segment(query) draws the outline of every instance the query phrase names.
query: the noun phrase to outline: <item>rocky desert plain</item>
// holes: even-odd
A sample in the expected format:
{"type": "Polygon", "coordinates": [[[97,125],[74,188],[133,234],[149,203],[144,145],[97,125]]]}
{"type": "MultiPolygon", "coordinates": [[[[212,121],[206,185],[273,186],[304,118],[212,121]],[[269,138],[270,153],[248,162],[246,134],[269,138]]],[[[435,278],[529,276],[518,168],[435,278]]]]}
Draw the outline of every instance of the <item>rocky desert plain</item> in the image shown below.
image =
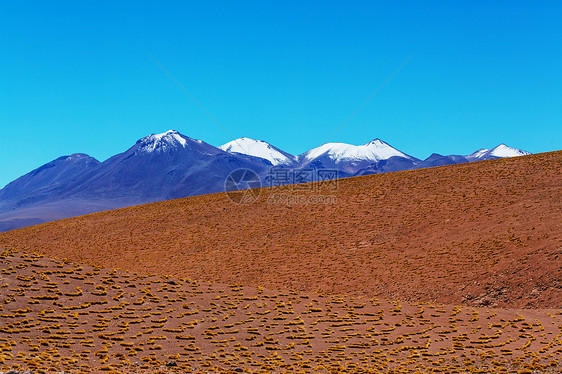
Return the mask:
{"type": "Polygon", "coordinates": [[[224,372],[283,373],[562,373],[562,151],[510,158],[343,179],[333,183],[262,188],[255,203],[238,205],[224,193],[196,196],[87,215],[0,233],[0,370],[39,373],[220,373],[224,372]]]}

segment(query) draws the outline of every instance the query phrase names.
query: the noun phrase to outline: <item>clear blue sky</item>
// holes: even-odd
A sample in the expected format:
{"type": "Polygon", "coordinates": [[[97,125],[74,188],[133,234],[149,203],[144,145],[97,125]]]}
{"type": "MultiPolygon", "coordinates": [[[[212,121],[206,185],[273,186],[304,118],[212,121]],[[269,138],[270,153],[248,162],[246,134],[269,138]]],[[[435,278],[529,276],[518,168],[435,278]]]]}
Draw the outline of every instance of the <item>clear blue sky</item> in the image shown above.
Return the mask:
{"type": "Polygon", "coordinates": [[[407,153],[423,159],[433,152],[467,154],[481,147],[493,147],[501,142],[536,153],[562,149],[562,1],[442,1],[438,2],[314,1],[152,1],[1,1],[0,12],[0,186],[61,155],[83,152],[102,160],[129,148],[139,137],[172,129],[217,146],[232,140],[206,114],[167,77],[149,57],[154,56],[207,108],[234,137],[246,136],[267,141],[295,155],[322,144],[358,106],[409,57],[413,56],[400,72],[330,140],[360,145],[378,137],[407,153]]]}

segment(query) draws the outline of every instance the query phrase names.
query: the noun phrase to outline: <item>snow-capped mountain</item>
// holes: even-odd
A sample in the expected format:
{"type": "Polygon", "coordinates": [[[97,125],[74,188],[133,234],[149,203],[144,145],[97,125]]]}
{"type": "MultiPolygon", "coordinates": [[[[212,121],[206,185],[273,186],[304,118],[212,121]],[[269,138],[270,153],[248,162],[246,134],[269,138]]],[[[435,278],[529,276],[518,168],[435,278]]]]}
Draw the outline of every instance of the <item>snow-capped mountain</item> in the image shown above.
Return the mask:
{"type": "Polygon", "coordinates": [[[299,156],[300,165],[304,167],[318,169],[338,169],[340,177],[352,176],[412,169],[418,160],[394,148],[380,139],[376,139],[363,145],[353,145],[342,143],[328,143],[304,153],[299,156]]]}
{"type": "Polygon", "coordinates": [[[218,147],[221,150],[231,153],[239,153],[261,158],[269,161],[273,166],[288,165],[294,164],[297,159],[297,157],[281,150],[262,140],[256,140],[249,138],[243,137],[238,139],[237,139],[218,147]]]}
{"type": "Polygon", "coordinates": [[[116,155],[101,163],[84,154],[81,158],[83,163],[90,160],[86,165],[73,163],[69,164],[67,159],[79,159],[75,156],[65,156],[39,168],[0,190],[0,196],[6,196],[6,199],[0,198],[0,231],[7,230],[82,214],[163,200],[224,191],[225,178],[234,170],[244,168],[253,170],[257,173],[264,174],[271,165],[262,159],[241,154],[225,152],[200,140],[193,139],[171,130],[161,134],[153,134],[138,140],[134,145],[124,152],[116,155]],[[12,191],[23,191],[15,196],[12,191]]]}
{"type": "Polygon", "coordinates": [[[386,160],[392,157],[401,157],[414,160],[414,158],[394,148],[380,139],[374,139],[368,143],[356,146],[344,143],[327,143],[319,147],[313,149],[305,153],[300,156],[301,160],[307,162],[322,157],[326,157],[332,160],[336,163],[340,163],[350,161],[365,161],[378,162],[382,160],[386,160]]]}
{"type": "Polygon", "coordinates": [[[224,191],[227,178],[232,171],[243,168],[253,170],[266,186],[272,167],[289,169],[304,168],[338,170],[338,177],[343,177],[397,171],[506,157],[525,155],[530,153],[501,144],[493,149],[482,149],[468,156],[453,155],[445,156],[434,154],[422,161],[398,150],[378,138],[363,145],[353,145],[341,143],[328,143],[304,153],[297,157],[281,150],[266,142],[247,138],[241,138],[218,147],[183,135],[173,129],[162,133],[143,137],[127,150],[101,162],[85,154],[75,154],[58,158],[17,179],[0,190],[0,232],[43,222],[104,210],[169,199],[224,191]]]}
{"type": "Polygon", "coordinates": [[[171,148],[172,149],[180,147],[186,148],[188,138],[182,135],[178,132],[174,130],[170,130],[166,132],[159,134],[153,134],[148,136],[141,139],[137,142],[139,144],[138,151],[141,152],[146,152],[148,153],[158,151],[163,152],[171,148]]]}
{"type": "Polygon", "coordinates": [[[175,130],[170,130],[159,134],[153,134],[139,139],[131,149],[135,151],[135,154],[139,154],[143,153],[148,154],[153,153],[194,152],[204,154],[213,154],[217,153],[217,149],[201,140],[191,138],[181,134],[175,130]]]}
{"type": "Polygon", "coordinates": [[[510,147],[502,143],[494,148],[490,149],[481,149],[467,156],[466,156],[469,161],[473,161],[497,158],[515,157],[532,154],[529,152],[518,149],[510,147]]]}
{"type": "Polygon", "coordinates": [[[242,154],[228,153],[203,141],[187,137],[173,130],[160,134],[153,134],[139,140],[125,152],[114,156],[100,164],[98,168],[83,178],[83,182],[71,192],[76,195],[116,199],[128,203],[149,202],[221,191],[226,177],[233,170],[244,167],[259,171],[265,170],[265,165],[256,159],[242,154]]]}

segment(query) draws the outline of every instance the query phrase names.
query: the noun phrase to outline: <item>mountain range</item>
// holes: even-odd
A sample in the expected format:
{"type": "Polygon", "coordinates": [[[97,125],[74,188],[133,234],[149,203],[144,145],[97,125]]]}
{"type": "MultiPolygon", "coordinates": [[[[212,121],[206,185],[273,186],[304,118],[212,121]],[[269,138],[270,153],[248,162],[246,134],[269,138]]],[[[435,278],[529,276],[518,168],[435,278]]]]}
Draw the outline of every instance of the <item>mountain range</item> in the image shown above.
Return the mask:
{"type": "Polygon", "coordinates": [[[224,191],[225,181],[232,171],[243,168],[252,170],[262,179],[262,185],[267,185],[272,168],[285,170],[300,169],[318,170],[322,169],[337,170],[339,177],[345,177],[406,170],[507,157],[523,156],[531,153],[501,144],[493,149],[481,149],[467,156],[433,154],[423,161],[400,151],[379,139],[358,146],[342,143],[327,143],[297,156],[288,153],[264,141],[247,138],[236,139],[219,147],[215,147],[200,140],[190,138],[174,130],[160,134],[152,134],[139,140],[126,151],[101,162],[85,154],[76,154],[60,157],[28,173],[5,186],[0,192],[0,232],[59,219],[105,210],[183,197],[224,191]]]}

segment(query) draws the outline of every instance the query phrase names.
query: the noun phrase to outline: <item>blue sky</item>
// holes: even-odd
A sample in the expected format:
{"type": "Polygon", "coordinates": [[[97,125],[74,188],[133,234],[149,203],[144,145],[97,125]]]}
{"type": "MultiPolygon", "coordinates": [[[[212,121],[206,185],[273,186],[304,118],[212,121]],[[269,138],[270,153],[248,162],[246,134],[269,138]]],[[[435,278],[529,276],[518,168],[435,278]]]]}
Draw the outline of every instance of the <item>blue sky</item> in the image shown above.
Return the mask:
{"type": "Polygon", "coordinates": [[[0,186],[59,156],[83,151],[101,161],[130,147],[139,137],[172,129],[217,146],[232,140],[150,59],[153,55],[235,137],[245,136],[265,140],[295,155],[329,141],[363,144],[378,137],[414,157],[425,158],[433,152],[465,154],[502,143],[536,153],[562,149],[562,3],[557,1],[447,1],[431,2],[239,1],[178,2],[106,1],[4,1],[0,5],[0,186]],[[407,59],[405,66],[330,140],[330,135],[407,59]]]}

